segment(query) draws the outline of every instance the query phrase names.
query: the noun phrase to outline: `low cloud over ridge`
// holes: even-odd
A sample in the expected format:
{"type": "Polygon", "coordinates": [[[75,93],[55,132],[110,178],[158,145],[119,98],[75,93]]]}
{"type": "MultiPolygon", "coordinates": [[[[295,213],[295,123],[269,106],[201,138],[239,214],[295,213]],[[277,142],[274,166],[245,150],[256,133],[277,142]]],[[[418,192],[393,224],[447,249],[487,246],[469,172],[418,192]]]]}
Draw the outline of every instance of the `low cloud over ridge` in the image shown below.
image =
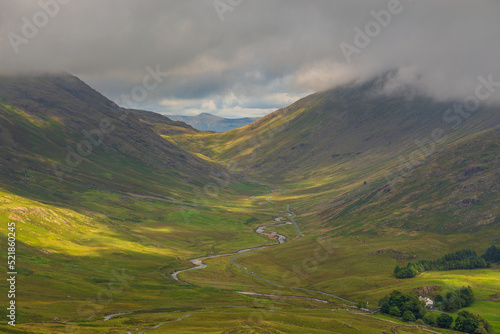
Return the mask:
{"type": "MultiPolygon", "coordinates": [[[[498,1],[431,0],[371,1],[326,1],[244,0],[240,1],[212,0],[170,2],[155,0],[144,2],[132,0],[82,1],[43,0],[39,2],[3,1],[0,17],[0,69],[1,73],[21,71],[67,71],[78,76],[113,100],[119,100],[121,95],[142,84],[148,66],[170,73],[158,87],[147,92],[147,96],[132,106],[172,114],[191,114],[209,112],[226,117],[261,116],[287,104],[309,93],[354,81],[363,81],[390,70],[399,69],[386,89],[408,85],[440,100],[463,99],[474,92],[479,76],[486,77],[491,74],[494,81],[500,82],[500,44],[498,40],[500,5],[498,1]],[[348,57],[342,45],[349,45],[357,50],[348,57]]],[[[499,88],[486,103],[500,103],[499,88]]]]}

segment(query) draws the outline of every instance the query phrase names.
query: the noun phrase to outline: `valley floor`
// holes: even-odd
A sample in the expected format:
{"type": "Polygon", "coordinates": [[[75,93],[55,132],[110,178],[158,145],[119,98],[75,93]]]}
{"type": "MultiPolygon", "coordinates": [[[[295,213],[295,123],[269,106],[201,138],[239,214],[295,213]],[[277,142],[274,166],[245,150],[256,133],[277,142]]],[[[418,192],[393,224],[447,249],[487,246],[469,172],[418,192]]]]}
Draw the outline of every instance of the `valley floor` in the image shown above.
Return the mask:
{"type": "MultiPolygon", "coordinates": [[[[60,290],[60,286],[51,287],[49,282],[58,273],[47,268],[42,275],[40,263],[33,263],[28,270],[34,272],[21,280],[29,285],[34,283],[33,278],[38,277],[48,283],[39,291],[34,287],[29,288],[30,293],[19,296],[21,321],[15,329],[4,324],[0,328],[5,333],[244,333],[442,333],[446,331],[424,328],[383,316],[357,311],[353,304],[365,300],[375,309],[377,300],[393,289],[407,291],[420,286],[437,285],[448,287],[471,285],[480,300],[471,307],[471,311],[481,314],[498,328],[499,322],[497,318],[500,272],[497,268],[468,271],[430,272],[410,280],[395,280],[390,274],[390,270],[380,270],[393,266],[393,250],[369,254],[367,250],[384,249],[390,239],[367,237],[363,240],[346,236],[324,238],[309,229],[303,233],[282,192],[274,191],[271,195],[255,196],[244,200],[265,214],[244,226],[249,227],[248,242],[241,240],[234,242],[231,247],[248,246],[229,253],[227,248],[213,249],[207,257],[176,261],[168,254],[173,251],[160,246],[158,256],[164,251],[168,261],[158,268],[136,264],[118,275],[125,284],[122,292],[115,295],[104,290],[110,279],[91,278],[101,289],[91,293],[90,303],[72,302],[76,292],[69,281],[67,299],[52,296],[49,304],[47,298],[40,299],[36,294],[44,295],[49,289],[60,290]],[[54,320],[35,321],[38,317],[50,309],[54,320]],[[75,321],[70,318],[79,307],[81,320],[75,321]],[[112,299],[102,301],[108,293],[112,299]],[[190,269],[194,263],[200,270],[190,269]],[[187,269],[176,271],[181,265],[187,269]]],[[[390,238],[391,248],[422,247],[427,243],[438,242],[429,236],[424,240],[404,235],[390,238]]],[[[122,268],[127,253],[123,251],[118,257],[122,268]]],[[[161,263],[154,255],[148,262],[161,263]]],[[[151,235],[148,241],[160,240],[151,235]]],[[[132,236],[138,231],[130,230],[132,236]]],[[[80,266],[74,263],[75,270],[80,266]]]]}

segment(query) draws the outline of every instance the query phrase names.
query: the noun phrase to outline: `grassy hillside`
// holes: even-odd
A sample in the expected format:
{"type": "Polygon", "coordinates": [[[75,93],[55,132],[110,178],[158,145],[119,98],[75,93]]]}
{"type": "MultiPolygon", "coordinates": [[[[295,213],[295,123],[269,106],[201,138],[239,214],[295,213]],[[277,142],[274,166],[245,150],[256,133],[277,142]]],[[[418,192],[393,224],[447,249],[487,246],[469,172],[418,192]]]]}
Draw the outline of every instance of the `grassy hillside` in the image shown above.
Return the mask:
{"type": "MultiPolygon", "coordinates": [[[[47,321],[54,318],[79,320],[100,317],[115,310],[153,309],[166,306],[165,299],[174,300],[169,306],[191,305],[190,295],[197,294],[196,305],[227,300],[227,294],[215,291],[195,292],[201,288],[180,285],[168,275],[172,270],[190,266],[188,258],[219,252],[227,252],[257,245],[263,241],[245,222],[262,220],[268,215],[250,210],[246,197],[261,191],[259,187],[236,181],[221,165],[197,157],[170,143],[134,116],[119,108],[77,79],[68,75],[28,77],[2,77],[0,83],[2,103],[0,109],[0,147],[0,213],[2,240],[6,239],[8,222],[17,222],[18,281],[22,288],[17,298],[19,304],[18,323],[47,321]],[[77,151],[79,143],[87,139],[85,133],[98,129],[103,119],[112,121],[113,130],[107,133],[93,146],[91,154],[83,154],[59,177],[54,166],[67,165],[68,146],[77,151]],[[95,301],[114,279],[115,272],[121,277],[131,277],[126,288],[112,296],[113,306],[95,301]],[[94,300],[92,311],[84,312],[78,309],[88,299],[94,300]]],[[[190,130],[189,126],[177,122],[162,125],[164,129],[175,132],[180,128],[190,130]]],[[[2,282],[1,293],[5,296],[7,286],[2,282]]],[[[2,252],[1,259],[6,262],[6,253],[2,252]]]]}
{"type": "Polygon", "coordinates": [[[181,121],[176,121],[172,120],[167,117],[157,113],[149,111],[137,110],[127,110],[131,113],[138,119],[146,124],[154,130],[157,134],[162,135],[187,134],[194,134],[200,132],[191,126],[181,121]]]}

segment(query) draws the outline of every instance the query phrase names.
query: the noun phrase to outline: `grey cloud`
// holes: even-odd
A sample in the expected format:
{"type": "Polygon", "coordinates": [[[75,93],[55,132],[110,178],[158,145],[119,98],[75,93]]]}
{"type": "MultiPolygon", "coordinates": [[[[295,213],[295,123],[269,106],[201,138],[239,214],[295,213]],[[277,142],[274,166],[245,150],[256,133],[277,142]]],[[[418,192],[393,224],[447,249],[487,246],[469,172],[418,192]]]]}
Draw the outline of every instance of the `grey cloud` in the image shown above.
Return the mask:
{"type": "MultiPolygon", "coordinates": [[[[67,71],[80,77],[113,100],[142,82],[147,65],[171,72],[158,89],[150,92],[147,99],[137,105],[164,112],[163,100],[190,100],[200,108],[209,100],[219,107],[228,96],[234,96],[231,109],[208,111],[239,116],[253,108],[263,113],[287,101],[276,95],[287,93],[297,96],[356,80],[366,80],[392,69],[401,69],[387,88],[410,85],[438,99],[462,98],[474,92],[478,76],[491,74],[500,82],[500,42],[498,38],[500,5],[499,1],[433,0],[401,0],[401,12],[392,16],[390,22],[348,63],[340,47],[342,42],[355,46],[356,27],[364,30],[366,24],[374,19],[371,11],[387,10],[389,1],[335,0],[245,0],[231,11],[225,13],[221,22],[211,0],[162,1],[116,0],[71,0],[60,6],[59,11],[28,43],[19,45],[19,53],[15,53],[9,40],[9,32],[21,35],[22,17],[31,20],[41,8],[37,1],[2,1],[0,18],[0,71],[67,71]]],[[[500,102],[500,88],[489,101],[500,102]]],[[[180,103],[178,113],[188,112],[180,103]]],[[[58,0],[41,0],[45,3],[58,0]]]]}

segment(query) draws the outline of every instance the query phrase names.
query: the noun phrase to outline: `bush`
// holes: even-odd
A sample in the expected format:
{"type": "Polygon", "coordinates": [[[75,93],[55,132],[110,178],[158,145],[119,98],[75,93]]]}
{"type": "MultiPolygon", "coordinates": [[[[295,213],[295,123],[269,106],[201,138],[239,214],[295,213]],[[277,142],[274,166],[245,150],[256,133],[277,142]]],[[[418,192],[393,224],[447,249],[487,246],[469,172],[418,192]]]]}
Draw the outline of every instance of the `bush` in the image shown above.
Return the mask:
{"type": "Polygon", "coordinates": [[[414,315],[411,311],[405,311],[402,316],[403,320],[408,321],[415,321],[416,319],[414,315]]]}
{"type": "Polygon", "coordinates": [[[487,331],[483,324],[479,324],[479,327],[476,329],[475,333],[478,334],[488,334],[488,329],[487,331]]]}
{"type": "Polygon", "coordinates": [[[398,266],[395,267],[394,271],[394,275],[395,277],[400,279],[407,278],[411,278],[415,277],[418,273],[418,270],[417,270],[411,266],[411,263],[408,263],[407,267],[401,268],[398,266]]]}
{"type": "Polygon", "coordinates": [[[497,247],[493,245],[494,246],[489,247],[486,251],[482,256],[488,263],[495,263],[500,262],[500,248],[497,247]]]}
{"type": "Polygon", "coordinates": [[[448,292],[442,299],[442,310],[447,311],[453,312],[461,308],[469,306],[474,302],[474,295],[472,289],[469,287],[463,287],[452,292],[448,292]]]}
{"type": "Polygon", "coordinates": [[[424,307],[420,307],[416,316],[417,319],[422,319],[427,313],[427,309],[424,307]]]}
{"type": "Polygon", "coordinates": [[[390,310],[391,306],[387,301],[386,303],[382,304],[380,308],[380,310],[383,314],[384,313],[388,314],[390,310]]]}
{"type": "Polygon", "coordinates": [[[465,286],[459,289],[458,292],[458,293],[461,299],[463,299],[465,303],[464,307],[469,306],[474,302],[474,295],[472,289],[471,290],[470,286],[466,287],[465,286]]]}
{"type": "Polygon", "coordinates": [[[389,314],[394,316],[398,317],[402,314],[401,313],[398,307],[396,306],[392,306],[391,308],[390,306],[389,314]]]}
{"type": "Polygon", "coordinates": [[[441,314],[440,314],[436,320],[436,323],[438,327],[443,328],[450,329],[453,322],[453,318],[447,314],[443,314],[445,313],[441,314]]]}
{"type": "Polygon", "coordinates": [[[366,303],[358,302],[357,306],[356,307],[357,309],[361,309],[366,308],[366,303]]]}
{"type": "Polygon", "coordinates": [[[433,314],[429,313],[422,318],[425,323],[431,326],[435,326],[436,324],[436,318],[433,314]]]}
{"type": "Polygon", "coordinates": [[[485,332],[487,333],[492,331],[492,327],[491,324],[477,315],[475,315],[467,311],[458,312],[458,316],[455,322],[454,330],[470,333],[478,333],[485,332]]]}

